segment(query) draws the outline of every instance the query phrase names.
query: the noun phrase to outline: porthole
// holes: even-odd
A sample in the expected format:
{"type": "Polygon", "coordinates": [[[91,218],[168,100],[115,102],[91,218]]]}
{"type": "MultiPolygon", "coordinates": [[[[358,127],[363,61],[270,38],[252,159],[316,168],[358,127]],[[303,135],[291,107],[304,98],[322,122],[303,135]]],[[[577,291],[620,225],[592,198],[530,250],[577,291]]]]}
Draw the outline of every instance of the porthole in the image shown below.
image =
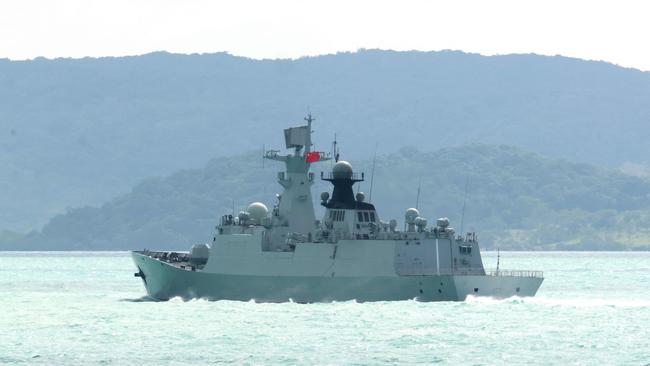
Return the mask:
{"type": "Polygon", "coordinates": [[[479,291],[479,288],[474,288],[474,291],[475,293],[479,291]]]}

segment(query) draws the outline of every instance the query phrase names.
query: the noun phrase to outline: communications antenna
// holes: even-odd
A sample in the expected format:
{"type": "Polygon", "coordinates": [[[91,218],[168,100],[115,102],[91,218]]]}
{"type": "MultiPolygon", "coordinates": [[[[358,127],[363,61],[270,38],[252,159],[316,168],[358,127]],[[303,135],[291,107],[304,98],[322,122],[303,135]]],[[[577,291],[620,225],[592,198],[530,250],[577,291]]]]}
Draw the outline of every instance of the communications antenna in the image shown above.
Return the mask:
{"type": "Polygon", "coordinates": [[[374,154],[372,167],[371,174],[370,184],[369,193],[369,197],[368,202],[372,202],[372,193],[373,187],[374,175],[376,160],[377,151],[378,143],[376,143],[375,151],[374,154]]]}
{"type": "Polygon", "coordinates": [[[416,209],[419,209],[419,203],[421,187],[421,177],[420,175],[418,186],[416,202],[416,209]]]}
{"type": "Polygon", "coordinates": [[[464,197],[461,215],[460,234],[464,236],[464,230],[463,232],[464,224],[464,218],[466,206],[466,201],[467,197],[468,187],[469,176],[466,176],[466,179],[464,193],[464,197]]]}
{"type": "Polygon", "coordinates": [[[499,274],[500,258],[500,250],[501,249],[497,248],[497,263],[496,272],[497,276],[499,274]]]}
{"type": "Polygon", "coordinates": [[[337,137],[336,132],[334,135],[334,139],[332,143],[332,156],[335,158],[332,160],[330,160],[331,167],[333,167],[333,164],[339,160],[339,155],[337,137]]]}

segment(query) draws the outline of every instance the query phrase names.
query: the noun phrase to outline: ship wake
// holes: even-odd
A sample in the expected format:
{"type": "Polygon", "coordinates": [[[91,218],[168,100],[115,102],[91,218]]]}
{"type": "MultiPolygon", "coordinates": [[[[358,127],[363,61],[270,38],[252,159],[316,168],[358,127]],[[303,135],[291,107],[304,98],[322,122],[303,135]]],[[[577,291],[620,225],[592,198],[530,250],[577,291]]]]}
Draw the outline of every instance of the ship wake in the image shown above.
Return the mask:
{"type": "Polygon", "coordinates": [[[519,304],[558,307],[590,308],[599,307],[626,308],[650,308],[650,299],[622,299],[600,298],[576,298],[572,299],[562,298],[534,297],[519,297],[515,296],[503,299],[499,299],[491,297],[470,296],[467,297],[466,302],[472,304],[495,304],[493,305],[506,304],[514,305],[519,304]]]}

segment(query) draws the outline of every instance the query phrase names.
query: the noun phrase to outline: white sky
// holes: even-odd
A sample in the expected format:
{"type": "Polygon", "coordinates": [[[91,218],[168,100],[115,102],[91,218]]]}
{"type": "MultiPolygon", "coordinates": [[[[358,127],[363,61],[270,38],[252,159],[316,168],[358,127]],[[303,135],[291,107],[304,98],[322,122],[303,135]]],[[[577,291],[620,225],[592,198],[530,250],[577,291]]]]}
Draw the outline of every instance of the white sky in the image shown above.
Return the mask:
{"type": "Polygon", "coordinates": [[[491,0],[475,1],[454,0],[436,1],[412,1],[408,0],[380,1],[328,0],[324,1],[250,0],[223,1],[189,0],[178,1],[160,0],[1,0],[0,5],[0,57],[15,59],[67,57],[136,55],[161,50],[180,53],[208,53],[222,51],[255,58],[289,58],[369,48],[404,50],[434,50],[451,49],[488,55],[514,53],[556,54],[595,60],[604,60],[628,67],[650,70],[650,1],[580,1],[576,0],[512,1],[491,0]]]}

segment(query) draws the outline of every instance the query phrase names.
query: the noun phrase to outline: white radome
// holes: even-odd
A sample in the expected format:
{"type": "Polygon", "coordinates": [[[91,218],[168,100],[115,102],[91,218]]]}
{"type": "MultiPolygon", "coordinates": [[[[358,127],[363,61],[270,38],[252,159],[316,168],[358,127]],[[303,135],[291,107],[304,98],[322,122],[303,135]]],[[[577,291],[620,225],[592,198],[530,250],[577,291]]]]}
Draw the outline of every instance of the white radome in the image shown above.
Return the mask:
{"type": "Polygon", "coordinates": [[[335,179],[342,179],[351,178],[353,173],[352,165],[349,162],[341,160],[336,163],[333,167],[332,172],[335,179]]]}
{"type": "Polygon", "coordinates": [[[415,208],[410,208],[406,210],[405,215],[406,222],[409,224],[413,224],[414,223],[416,218],[420,216],[420,215],[419,211],[415,208]]]}
{"type": "Polygon", "coordinates": [[[267,217],[269,211],[267,207],[267,206],[260,202],[253,202],[248,206],[247,211],[249,215],[250,219],[254,220],[259,223],[262,220],[267,217]]]}

